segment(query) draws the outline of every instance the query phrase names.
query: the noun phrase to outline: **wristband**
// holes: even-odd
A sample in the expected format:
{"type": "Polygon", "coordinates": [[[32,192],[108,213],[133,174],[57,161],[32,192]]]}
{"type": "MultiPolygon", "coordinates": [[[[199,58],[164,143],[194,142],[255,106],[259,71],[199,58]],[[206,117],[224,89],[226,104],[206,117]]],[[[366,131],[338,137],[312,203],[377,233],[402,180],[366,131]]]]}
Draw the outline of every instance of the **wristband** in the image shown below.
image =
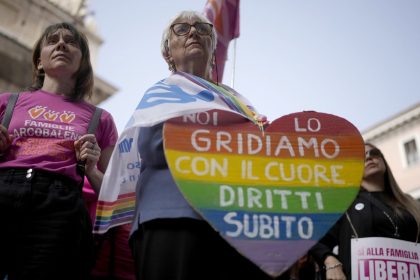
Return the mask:
{"type": "Polygon", "coordinates": [[[325,266],[325,269],[326,271],[337,268],[338,267],[342,266],[342,263],[339,262],[331,266],[325,266]]]}

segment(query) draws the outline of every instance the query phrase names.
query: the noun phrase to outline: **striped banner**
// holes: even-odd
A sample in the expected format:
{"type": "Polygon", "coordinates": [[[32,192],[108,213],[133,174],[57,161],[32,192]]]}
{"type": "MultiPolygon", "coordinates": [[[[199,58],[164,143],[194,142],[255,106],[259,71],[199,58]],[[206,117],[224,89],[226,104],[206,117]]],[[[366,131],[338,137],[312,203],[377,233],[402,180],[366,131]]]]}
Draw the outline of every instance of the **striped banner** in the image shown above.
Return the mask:
{"type": "Polygon", "coordinates": [[[245,98],[232,89],[223,85],[217,85],[195,76],[182,72],[178,72],[158,82],[147,90],[137,107],[121,135],[111,157],[110,162],[104,177],[98,201],[94,229],[94,233],[105,233],[109,228],[131,222],[133,218],[135,202],[135,187],[140,176],[141,156],[137,147],[137,141],[139,137],[140,127],[149,127],[175,117],[213,110],[220,110],[236,114],[236,118],[246,119],[258,124],[256,111],[245,98]]]}

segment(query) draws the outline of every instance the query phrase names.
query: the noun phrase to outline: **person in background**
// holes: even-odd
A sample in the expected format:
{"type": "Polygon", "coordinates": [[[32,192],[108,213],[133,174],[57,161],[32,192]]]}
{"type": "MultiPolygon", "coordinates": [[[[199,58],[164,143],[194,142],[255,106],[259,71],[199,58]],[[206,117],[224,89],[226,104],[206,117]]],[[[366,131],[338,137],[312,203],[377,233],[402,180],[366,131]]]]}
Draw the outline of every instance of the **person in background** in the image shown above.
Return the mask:
{"type": "MultiPolygon", "coordinates": [[[[141,127],[138,147],[141,157],[141,175],[137,185],[137,196],[135,216],[132,227],[131,241],[136,268],[137,278],[142,280],[191,279],[272,279],[227,243],[189,204],[178,189],[169,169],[164,155],[162,133],[163,123],[148,127],[141,127]]],[[[184,11],[177,15],[164,30],[161,45],[161,52],[170,69],[174,73],[188,73],[208,81],[212,82],[211,71],[214,61],[214,53],[217,40],[215,31],[211,23],[198,12],[184,11]]],[[[245,104],[258,115],[245,99],[241,98],[241,102],[245,104]]]]}
{"type": "Polygon", "coordinates": [[[342,217],[331,229],[310,251],[319,264],[325,270],[321,271],[326,279],[351,279],[351,239],[357,235],[359,238],[366,237],[385,237],[399,239],[413,242],[417,242],[419,235],[420,213],[420,204],[410,196],[402,191],[398,185],[393,175],[389,166],[380,150],[370,143],[365,143],[365,150],[366,155],[364,173],[360,191],[353,203],[342,217]],[[338,255],[332,252],[335,246],[338,246],[338,255]],[[378,204],[383,205],[379,209],[378,204]]]}
{"type": "MultiPolygon", "coordinates": [[[[88,125],[97,108],[83,100],[92,94],[94,77],[90,60],[90,53],[86,37],[70,23],[58,23],[47,27],[35,44],[32,57],[33,69],[33,83],[29,91],[21,92],[15,105],[9,128],[0,125],[0,219],[3,225],[0,234],[0,279],[7,274],[9,280],[22,279],[72,279],[88,279],[91,265],[92,242],[91,223],[82,198],[82,182],[85,174],[94,189],[98,192],[106,168],[117,139],[117,131],[111,115],[104,110],[101,114],[95,134],[87,134],[88,125]]],[[[0,118],[4,117],[10,93],[0,94],[0,118]]]]}

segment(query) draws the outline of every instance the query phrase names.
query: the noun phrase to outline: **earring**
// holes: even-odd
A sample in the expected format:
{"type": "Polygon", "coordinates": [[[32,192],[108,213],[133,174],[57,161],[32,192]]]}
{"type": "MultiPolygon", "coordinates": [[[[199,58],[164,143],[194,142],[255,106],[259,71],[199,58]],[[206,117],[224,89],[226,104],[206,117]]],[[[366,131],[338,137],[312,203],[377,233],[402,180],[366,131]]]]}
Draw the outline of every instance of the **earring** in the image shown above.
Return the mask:
{"type": "Polygon", "coordinates": [[[214,55],[213,57],[210,64],[210,68],[213,69],[214,69],[216,63],[214,55]]]}
{"type": "Polygon", "coordinates": [[[174,62],[171,58],[168,63],[169,69],[171,72],[176,72],[176,67],[174,62]]]}
{"type": "Polygon", "coordinates": [[[44,73],[43,67],[40,63],[37,67],[37,71],[35,72],[37,72],[37,76],[39,77],[41,76],[45,76],[45,71],[44,73]]]}

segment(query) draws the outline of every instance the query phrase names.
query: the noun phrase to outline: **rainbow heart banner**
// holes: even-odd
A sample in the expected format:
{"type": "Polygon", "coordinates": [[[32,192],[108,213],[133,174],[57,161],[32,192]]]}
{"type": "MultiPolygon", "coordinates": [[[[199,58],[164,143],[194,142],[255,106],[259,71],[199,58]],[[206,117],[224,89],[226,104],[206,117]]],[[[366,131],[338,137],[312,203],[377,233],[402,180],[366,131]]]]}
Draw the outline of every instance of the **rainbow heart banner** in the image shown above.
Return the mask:
{"type": "Polygon", "coordinates": [[[281,117],[270,124],[263,132],[256,125],[235,114],[218,111],[210,111],[185,116],[166,122],[164,129],[164,143],[165,155],[172,174],[179,188],[191,206],[199,212],[225,240],[269,275],[276,276],[280,275],[309,250],[336,222],[348,208],[358,193],[364,169],[364,142],[358,130],[349,122],[342,118],[333,115],[311,111],[296,113],[281,117]]]}

